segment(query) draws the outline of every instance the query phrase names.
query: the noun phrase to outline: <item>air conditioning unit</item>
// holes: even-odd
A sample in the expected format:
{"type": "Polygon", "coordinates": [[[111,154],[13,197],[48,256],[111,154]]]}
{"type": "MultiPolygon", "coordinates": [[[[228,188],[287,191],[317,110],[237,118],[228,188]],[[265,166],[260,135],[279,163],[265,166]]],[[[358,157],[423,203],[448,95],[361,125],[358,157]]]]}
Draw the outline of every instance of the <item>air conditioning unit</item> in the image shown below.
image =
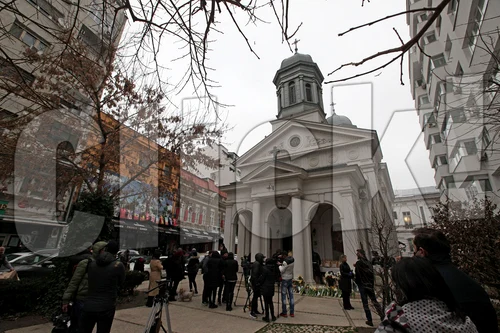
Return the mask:
{"type": "Polygon", "coordinates": [[[438,125],[434,122],[431,122],[427,124],[429,128],[435,127],[438,125]]]}

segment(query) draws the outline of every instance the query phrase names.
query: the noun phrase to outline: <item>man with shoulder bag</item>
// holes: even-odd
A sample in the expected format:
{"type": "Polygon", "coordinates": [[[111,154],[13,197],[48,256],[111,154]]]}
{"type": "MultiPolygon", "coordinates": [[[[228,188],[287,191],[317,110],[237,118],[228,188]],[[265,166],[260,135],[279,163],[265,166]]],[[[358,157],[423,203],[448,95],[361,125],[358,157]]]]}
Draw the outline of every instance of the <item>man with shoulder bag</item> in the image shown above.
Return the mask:
{"type": "Polygon", "coordinates": [[[93,256],[90,258],[84,259],[79,262],[76,267],[66,290],[63,295],[63,302],[62,309],[65,314],[70,310],[71,321],[70,332],[74,333],[79,331],[79,324],[82,313],[83,305],[88,293],[88,269],[91,261],[96,259],[100,252],[106,247],[107,243],[105,242],[97,242],[92,247],[92,252],[93,256]]]}

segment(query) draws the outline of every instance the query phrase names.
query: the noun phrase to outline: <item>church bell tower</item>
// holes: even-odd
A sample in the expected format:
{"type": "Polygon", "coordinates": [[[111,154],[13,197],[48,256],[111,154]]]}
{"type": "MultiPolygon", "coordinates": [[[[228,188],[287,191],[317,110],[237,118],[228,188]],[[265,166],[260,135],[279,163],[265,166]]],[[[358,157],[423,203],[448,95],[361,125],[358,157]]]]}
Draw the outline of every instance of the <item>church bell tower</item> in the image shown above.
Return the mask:
{"type": "Polygon", "coordinates": [[[276,87],[278,103],[278,111],[277,118],[282,120],[300,117],[302,119],[321,122],[326,122],[323,104],[322,91],[322,83],[324,78],[319,68],[310,55],[302,54],[298,53],[296,47],[294,55],[282,61],[280,68],[276,73],[273,82],[276,87]]]}

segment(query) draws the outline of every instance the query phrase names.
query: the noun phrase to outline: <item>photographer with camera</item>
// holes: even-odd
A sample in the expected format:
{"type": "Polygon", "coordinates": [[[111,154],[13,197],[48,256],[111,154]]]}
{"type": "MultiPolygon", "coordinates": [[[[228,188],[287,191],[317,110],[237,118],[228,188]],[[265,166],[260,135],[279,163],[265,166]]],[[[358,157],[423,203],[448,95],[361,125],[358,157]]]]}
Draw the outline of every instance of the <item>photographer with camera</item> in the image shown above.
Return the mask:
{"type": "Polygon", "coordinates": [[[281,285],[282,308],[281,317],[287,317],[287,309],[286,300],[288,294],[289,303],[290,317],[294,317],[294,307],[293,284],[293,277],[294,259],[291,250],[288,255],[284,251],[280,257],[285,258],[280,262],[279,269],[282,278],[281,285]]]}
{"type": "Polygon", "coordinates": [[[260,285],[261,277],[263,273],[263,268],[264,260],[265,256],[261,253],[257,253],[255,256],[255,260],[252,265],[252,268],[250,280],[252,286],[253,292],[253,296],[251,306],[251,310],[250,315],[253,319],[257,319],[258,309],[258,300],[261,296],[260,285]]]}

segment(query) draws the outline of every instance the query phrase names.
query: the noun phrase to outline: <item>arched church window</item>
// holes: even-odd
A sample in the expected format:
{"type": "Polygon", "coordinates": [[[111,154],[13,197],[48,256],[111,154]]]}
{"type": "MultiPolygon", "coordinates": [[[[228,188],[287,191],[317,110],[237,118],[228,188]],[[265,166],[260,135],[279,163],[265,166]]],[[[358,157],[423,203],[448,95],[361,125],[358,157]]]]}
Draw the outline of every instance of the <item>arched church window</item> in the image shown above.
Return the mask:
{"type": "Polygon", "coordinates": [[[293,81],[292,80],[289,84],[289,104],[292,104],[296,103],[296,95],[295,82],[293,81]]]}
{"type": "Polygon", "coordinates": [[[312,101],[312,93],[311,84],[307,83],[305,86],[306,96],[306,100],[308,101],[312,101]]]}

